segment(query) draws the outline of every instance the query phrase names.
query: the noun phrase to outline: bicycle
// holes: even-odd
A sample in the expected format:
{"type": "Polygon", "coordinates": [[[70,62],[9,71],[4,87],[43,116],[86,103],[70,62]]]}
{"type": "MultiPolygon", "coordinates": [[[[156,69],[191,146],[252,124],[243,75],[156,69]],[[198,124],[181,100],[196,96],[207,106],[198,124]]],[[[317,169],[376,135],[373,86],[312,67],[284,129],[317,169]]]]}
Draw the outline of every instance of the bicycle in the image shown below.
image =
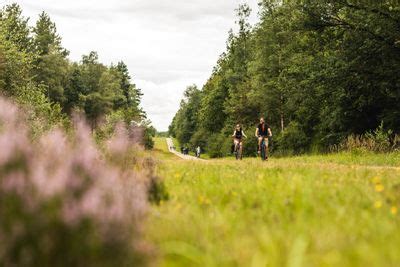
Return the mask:
{"type": "Polygon", "coordinates": [[[264,161],[268,160],[268,147],[266,142],[266,138],[267,138],[269,137],[264,137],[263,136],[262,141],[260,145],[260,154],[262,161],[264,161]]]}
{"type": "Polygon", "coordinates": [[[236,160],[242,160],[243,158],[243,146],[242,141],[235,143],[234,152],[236,160]]]}

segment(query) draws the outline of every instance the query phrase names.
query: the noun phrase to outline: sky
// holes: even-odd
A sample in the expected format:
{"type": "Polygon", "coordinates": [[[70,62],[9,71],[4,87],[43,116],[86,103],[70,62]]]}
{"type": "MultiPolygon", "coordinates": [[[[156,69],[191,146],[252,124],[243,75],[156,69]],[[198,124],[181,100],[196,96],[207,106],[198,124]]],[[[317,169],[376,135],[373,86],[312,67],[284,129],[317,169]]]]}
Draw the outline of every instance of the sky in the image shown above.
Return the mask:
{"type": "Polygon", "coordinates": [[[87,54],[91,51],[97,51],[101,62],[105,64],[117,63],[122,60],[128,65],[133,81],[143,92],[142,106],[155,127],[160,131],[166,131],[178,109],[183,93],[187,86],[195,84],[201,88],[210,76],[212,69],[216,63],[220,54],[225,51],[228,32],[231,28],[235,28],[235,10],[239,4],[245,2],[254,10],[250,22],[255,23],[257,19],[257,0],[73,0],[0,0],[1,5],[17,2],[24,9],[24,16],[30,17],[32,26],[36,20],[39,13],[45,11],[57,25],[57,29],[63,40],[63,46],[70,51],[70,60],[79,61],[82,55],[87,54]]]}

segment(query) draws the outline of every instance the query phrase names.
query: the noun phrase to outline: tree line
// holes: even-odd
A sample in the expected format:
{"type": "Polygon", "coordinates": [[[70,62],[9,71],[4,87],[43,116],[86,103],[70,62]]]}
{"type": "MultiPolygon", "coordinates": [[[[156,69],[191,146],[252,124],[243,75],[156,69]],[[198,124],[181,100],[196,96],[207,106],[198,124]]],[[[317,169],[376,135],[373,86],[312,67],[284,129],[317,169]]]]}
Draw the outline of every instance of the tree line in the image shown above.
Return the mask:
{"type": "MultiPolygon", "coordinates": [[[[274,150],[289,153],[302,153],[310,151],[326,151],[329,147],[339,144],[349,135],[366,133],[382,125],[396,133],[400,133],[400,76],[398,72],[400,65],[400,4],[396,1],[312,0],[264,0],[259,3],[259,22],[253,27],[248,21],[251,10],[247,5],[241,5],[237,10],[237,32],[230,31],[226,50],[220,57],[210,77],[202,89],[192,86],[187,88],[180,106],[169,128],[169,132],[183,144],[200,145],[215,157],[226,155],[231,143],[230,136],[236,123],[241,123],[251,136],[261,115],[266,118],[274,133],[274,150]]],[[[251,155],[255,150],[255,141],[251,138],[248,142],[246,153],[251,155]]]]}
{"type": "MultiPolygon", "coordinates": [[[[78,113],[83,114],[90,125],[93,131],[100,129],[107,121],[123,121],[128,124],[132,121],[144,123],[148,129],[147,135],[153,134],[154,129],[150,128],[145,113],[140,106],[142,93],[140,89],[133,83],[126,64],[122,61],[108,66],[101,63],[96,52],[91,52],[87,55],[83,55],[80,62],[72,62],[68,57],[69,51],[62,46],[62,38],[57,32],[56,25],[45,12],[41,13],[34,27],[28,26],[29,18],[23,17],[21,7],[15,3],[6,6],[0,10],[0,90],[3,95],[14,98],[18,103],[33,107],[33,121],[45,118],[46,122],[44,127],[42,122],[37,123],[37,127],[47,128],[57,124],[66,125],[73,114],[78,113]]],[[[151,141],[148,135],[148,145],[151,146],[151,141]]],[[[42,131],[47,129],[37,129],[42,131]]]]}

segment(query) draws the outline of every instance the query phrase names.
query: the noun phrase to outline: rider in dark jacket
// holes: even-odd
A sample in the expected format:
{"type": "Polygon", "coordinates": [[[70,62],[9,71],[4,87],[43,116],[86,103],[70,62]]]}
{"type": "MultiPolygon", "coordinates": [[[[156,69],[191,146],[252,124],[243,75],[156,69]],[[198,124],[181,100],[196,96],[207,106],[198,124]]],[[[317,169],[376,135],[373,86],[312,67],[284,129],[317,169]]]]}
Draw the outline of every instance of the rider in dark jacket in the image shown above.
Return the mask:
{"type": "Polygon", "coordinates": [[[272,137],[272,132],[269,125],[265,123],[264,117],[260,119],[260,123],[257,127],[256,130],[255,135],[258,139],[258,153],[260,153],[261,149],[261,143],[264,138],[267,149],[269,144],[268,141],[268,137],[272,137]]]}

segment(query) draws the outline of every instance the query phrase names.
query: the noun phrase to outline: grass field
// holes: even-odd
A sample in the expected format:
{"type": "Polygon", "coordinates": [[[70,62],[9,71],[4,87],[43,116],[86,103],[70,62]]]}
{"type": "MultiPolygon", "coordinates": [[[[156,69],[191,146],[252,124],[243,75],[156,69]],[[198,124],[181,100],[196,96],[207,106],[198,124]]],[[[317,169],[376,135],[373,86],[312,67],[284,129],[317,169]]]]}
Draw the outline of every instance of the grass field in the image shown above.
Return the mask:
{"type": "Polygon", "coordinates": [[[290,267],[307,266],[400,266],[400,170],[400,154],[379,155],[369,154],[344,154],[273,159],[266,163],[256,159],[247,159],[239,163],[231,159],[214,160],[203,162],[183,161],[167,153],[165,139],[157,139],[154,153],[159,160],[158,174],[163,177],[170,195],[170,200],[158,206],[154,206],[150,215],[146,234],[146,238],[159,249],[159,266],[286,266],[290,267]]]}

